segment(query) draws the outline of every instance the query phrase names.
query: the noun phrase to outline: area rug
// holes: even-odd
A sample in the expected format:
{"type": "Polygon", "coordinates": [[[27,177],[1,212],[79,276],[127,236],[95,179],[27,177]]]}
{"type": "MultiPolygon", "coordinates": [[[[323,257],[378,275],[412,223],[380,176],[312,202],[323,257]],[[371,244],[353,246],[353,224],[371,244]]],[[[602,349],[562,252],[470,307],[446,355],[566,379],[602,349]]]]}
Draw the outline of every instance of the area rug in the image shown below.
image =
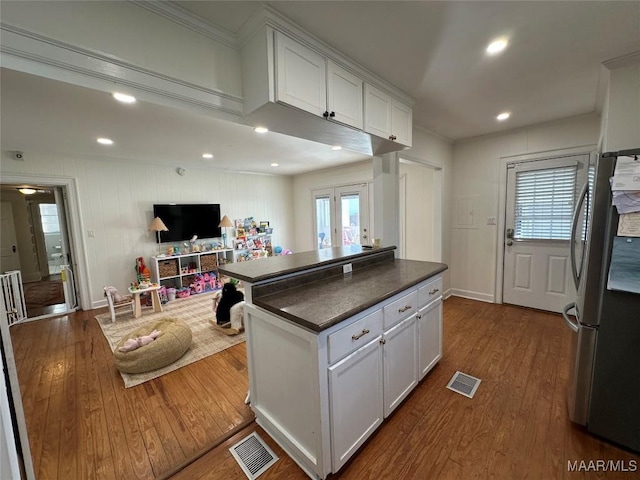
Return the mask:
{"type": "Polygon", "coordinates": [[[42,307],[65,303],[63,291],[63,285],[61,280],[50,281],[47,280],[43,281],[24,283],[24,291],[25,303],[27,307],[42,307]]]}
{"type": "Polygon", "coordinates": [[[166,317],[176,317],[187,323],[191,329],[193,338],[191,347],[184,356],[170,365],[160,369],[140,374],[131,374],[121,373],[126,388],[132,387],[153,379],[224,350],[245,340],[243,333],[233,336],[221,334],[209,320],[214,320],[213,303],[213,292],[174,300],[163,306],[163,312],[154,313],[152,309],[143,307],[142,316],[135,319],[130,311],[121,312],[116,315],[116,322],[112,323],[109,312],[95,316],[108,342],[112,352],[121,338],[130,332],[151,321],[166,317]]]}

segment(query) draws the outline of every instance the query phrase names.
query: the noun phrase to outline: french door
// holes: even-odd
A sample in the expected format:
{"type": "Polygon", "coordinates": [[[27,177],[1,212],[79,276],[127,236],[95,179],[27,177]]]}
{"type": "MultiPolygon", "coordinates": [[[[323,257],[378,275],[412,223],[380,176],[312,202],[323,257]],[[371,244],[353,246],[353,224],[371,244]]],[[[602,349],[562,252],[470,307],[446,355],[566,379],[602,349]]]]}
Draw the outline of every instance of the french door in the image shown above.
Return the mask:
{"type": "Polygon", "coordinates": [[[589,155],[579,155],[568,157],[533,161],[509,165],[507,175],[507,192],[504,240],[505,247],[503,285],[503,302],[555,312],[561,312],[563,307],[575,299],[576,291],[572,277],[570,261],[570,244],[573,215],[579,188],[584,184],[587,178],[589,155]]]}
{"type": "Polygon", "coordinates": [[[316,239],[315,249],[327,248],[346,245],[363,244],[370,245],[368,184],[361,184],[313,190],[315,239],[316,239]]]}

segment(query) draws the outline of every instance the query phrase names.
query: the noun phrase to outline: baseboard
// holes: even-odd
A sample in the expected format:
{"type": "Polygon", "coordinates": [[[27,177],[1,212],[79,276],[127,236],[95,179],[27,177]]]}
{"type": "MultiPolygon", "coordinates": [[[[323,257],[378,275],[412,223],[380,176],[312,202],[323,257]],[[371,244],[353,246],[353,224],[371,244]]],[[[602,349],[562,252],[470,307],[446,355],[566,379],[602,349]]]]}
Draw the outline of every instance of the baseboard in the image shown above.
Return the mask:
{"type": "Polygon", "coordinates": [[[450,289],[451,293],[449,294],[452,296],[456,296],[485,302],[490,303],[495,303],[495,298],[493,294],[489,294],[478,292],[464,290],[458,289],[450,289]]]}
{"type": "Polygon", "coordinates": [[[105,298],[104,300],[94,301],[92,301],[91,305],[91,309],[96,309],[106,307],[108,306],[107,300],[105,298]]]}
{"type": "Polygon", "coordinates": [[[22,276],[22,282],[25,283],[36,282],[42,280],[43,276],[40,272],[34,272],[36,273],[26,274],[22,276]]]}
{"type": "Polygon", "coordinates": [[[443,300],[445,300],[449,298],[449,297],[453,295],[452,290],[453,289],[449,288],[443,293],[443,300]]]}

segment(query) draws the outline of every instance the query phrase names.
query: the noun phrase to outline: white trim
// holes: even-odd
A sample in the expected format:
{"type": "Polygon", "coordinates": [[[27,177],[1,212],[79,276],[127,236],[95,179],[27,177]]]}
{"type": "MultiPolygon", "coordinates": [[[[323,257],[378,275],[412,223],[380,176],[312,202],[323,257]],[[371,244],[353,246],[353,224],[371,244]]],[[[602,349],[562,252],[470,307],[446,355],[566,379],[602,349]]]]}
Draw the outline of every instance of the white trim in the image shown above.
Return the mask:
{"type": "Polygon", "coordinates": [[[489,303],[494,303],[494,295],[478,292],[464,290],[458,289],[450,289],[450,295],[469,299],[476,300],[489,303]]]}
{"type": "Polygon", "coordinates": [[[407,193],[406,188],[406,173],[399,176],[399,209],[398,213],[399,223],[399,234],[398,249],[396,258],[405,259],[406,257],[406,205],[407,201],[406,196],[407,193]]]}
{"type": "Polygon", "coordinates": [[[243,99],[239,97],[191,83],[140,67],[113,56],[85,49],[41,35],[4,23],[0,23],[2,34],[2,45],[0,45],[0,61],[4,67],[60,81],[108,92],[112,92],[114,84],[126,86],[136,90],[136,96],[143,100],[165,100],[161,103],[171,106],[188,105],[216,113],[223,119],[238,119],[243,113],[243,99]]]}
{"type": "Polygon", "coordinates": [[[443,301],[446,300],[452,296],[453,296],[452,290],[453,289],[449,288],[447,290],[443,292],[443,301]]]}
{"type": "Polygon", "coordinates": [[[525,154],[513,155],[509,155],[500,157],[499,175],[498,212],[497,216],[498,224],[495,231],[497,252],[496,256],[495,273],[496,282],[495,285],[495,303],[499,304],[503,304],[504,258],[504,246],[503,235],[505,231],[506,219],[507,172],[507,170],[510,164],[581,155],[588,155],[597,148],[597,144],[590,144],[580,146],[561,149],[534,152],[525,154]]]}
{"type": "Polygon", "coordinates": [[[7,173],[2,175],[2,183],[18,183],[37,184],[45,186],[60,186],[65,187],[68,195],[68,201],[69,211],[66,212],[71,230],[71,243],[72,255],[76,262],[76,266],[75,270],[80,297],[79,308],[86,308],[91,305],[90,290],[90,276],[88,268],[85,239],[83,234],[84,230],[82,223],[82,218],[79,199],[79,192],[77,183],[77,179],[69,177],[51,177],[39,175],[32,175],[7,173]]]}
{"type": "Polygon", "coordinates": [[[193,14],[175,2],[169,1],[149,1],[127,0],[131,3],[154,13],[213,40],[219,43],[237,50],[239,49],[238,41],[235,35],[229,31],[214,25],[193,14]]]}
{"type": "MultiPolygon", "coordinates": [[[[6,366],[3,361],[3,373],[6,368],[13,404],[13,410],[16,420],[19,439],[22,450],[22,456],[27,480],[35,480],[35,475],[28,437],[28,434],[17,371],[14,354],[8,323],[8,319],[2,303],[0,301],[0,335],[4,350],[6,359],[6,366]]],[[[4,408],[5,392],[4,373],[3,376],[2,389],[3,391],[1,396],[2,404],[1,413],[3,416],[3,426],[5,421],[5,414],[10,412],[10,408],[4,408]]],[[[12,469],[18,466],[14,464],[14,455],[9,451],[12,469]]],[[[13,423],[9,415],[7,425],[11,426],[13,423]]],[[[21,479],[19,472],[13,479],[21,479]]],[[[13,438],[13,431],[10,436],[7,431],[7,436],[13,438]]],[[[5,435],[4,431],[1,435],[5,435]]]]}
{"type": "Polygon", "coordinates": [[[454,141],[454,140],[441,134],[427,128],[427,127],[414,123],[413,124],[413,129],[420,131],[429,135],[433,136],[450,144],[451,145],[453,145],[454,141]]]}
{"type": "Polygon", "coordinates": [[[635,64],[640,63],[640,50],[628,54],[617,57],[607,60],[602,63],[607,69],[611,70],[635,64]]]}

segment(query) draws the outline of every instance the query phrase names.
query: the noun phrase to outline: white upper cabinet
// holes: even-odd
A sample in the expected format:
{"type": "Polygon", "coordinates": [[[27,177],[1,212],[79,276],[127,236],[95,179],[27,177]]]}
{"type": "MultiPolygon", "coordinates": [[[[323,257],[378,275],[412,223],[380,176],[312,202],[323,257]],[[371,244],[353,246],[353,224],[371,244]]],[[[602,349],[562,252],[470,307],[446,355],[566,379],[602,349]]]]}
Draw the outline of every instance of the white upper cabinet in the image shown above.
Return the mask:
{"type": "Polygon", "coordinates": [[[365,86],[365,132],[405,145],[411,146],[412,138],[412,109],[389,95],[367,83],[365,86]]]}
{"type": "Polygon", "coordinates": [[[276,101],[290,105],[327,119],[363,130],[363,81],[340,66],[279,32],[275,32],[276,56],[276,101]]]}
{"type": "Polygon", "coordinates": [[[327,110],[329,119],[338,122],[363,130],[363,80],[354,75],[331,61],[329,61],[327,72],[327,110]]]}
{"type": "Polygon", "coordinates": [[[325,58],[277,31],[275,36],[276,50],[276,101],[285,103],[317,115],[322,116],[326,110],[326,62],[325,58]]]}

